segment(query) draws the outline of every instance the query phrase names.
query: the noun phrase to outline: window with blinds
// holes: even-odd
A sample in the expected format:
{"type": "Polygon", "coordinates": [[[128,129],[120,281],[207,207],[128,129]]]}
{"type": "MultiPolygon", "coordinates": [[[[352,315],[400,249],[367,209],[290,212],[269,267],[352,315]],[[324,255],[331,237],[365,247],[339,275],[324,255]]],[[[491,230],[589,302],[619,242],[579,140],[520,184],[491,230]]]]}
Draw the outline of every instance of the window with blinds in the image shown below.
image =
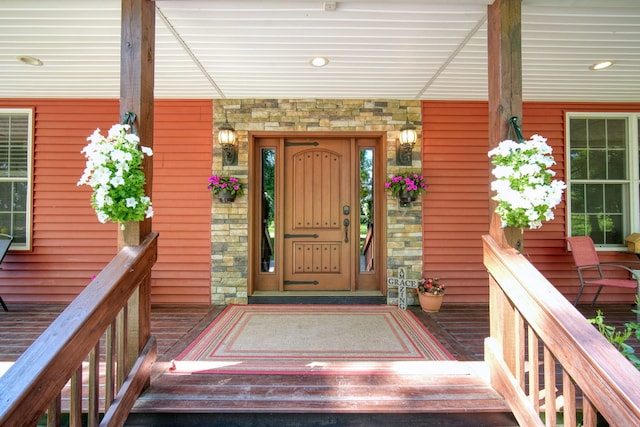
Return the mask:
{"type": "Polygon", "coordinates": [[[30,249],[31,215],[31,179],[32,109],[0,109],[0,233],[13,235],[14,239],[11,249],[30,249]]]}

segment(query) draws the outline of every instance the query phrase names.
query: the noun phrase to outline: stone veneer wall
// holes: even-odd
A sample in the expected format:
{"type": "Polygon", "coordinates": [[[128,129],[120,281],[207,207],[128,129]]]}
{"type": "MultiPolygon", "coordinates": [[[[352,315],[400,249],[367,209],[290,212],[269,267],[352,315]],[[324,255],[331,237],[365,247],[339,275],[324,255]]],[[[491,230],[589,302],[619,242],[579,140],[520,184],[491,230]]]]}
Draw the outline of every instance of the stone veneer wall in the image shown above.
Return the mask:
{"type": "MultiPolygon", "coordinates": [[[[213,173],[234,175],[246,184],[248,176],[248,132],[253,131],[266,131],[283,132],[287,131],[336,132],[387,131],[387,175],[409,169],[395,166],[395,148],[400,129],[408,118],[416,127],[421,137],[421,101],[399,100],[264,99],[244,99],[234,100],[214,100],[215,132],[225,120],[225,113],[229,122],[236,130],[239,143],[238,166],[222,166],[221,149],[214,135],[214,146],[213,173]]],[[[212,199],[212,304],[247,304],[248,290],[248,198],[245,194],[233,203],[221,203],[216,199],[212,199]]],[[[421,199],[406,208],[399,207],[397,200],[387,194],[387,277],[396,276],[398,267],[405,267],[409,278],[420,278],[422,270],[422,254],[421,199]]],[[[420,142],[414,149],[413,170],[421,170],[420,142]]],[[[397,304],[397,289],[389,288],[387,292],[388,304],[397,304]]]]}

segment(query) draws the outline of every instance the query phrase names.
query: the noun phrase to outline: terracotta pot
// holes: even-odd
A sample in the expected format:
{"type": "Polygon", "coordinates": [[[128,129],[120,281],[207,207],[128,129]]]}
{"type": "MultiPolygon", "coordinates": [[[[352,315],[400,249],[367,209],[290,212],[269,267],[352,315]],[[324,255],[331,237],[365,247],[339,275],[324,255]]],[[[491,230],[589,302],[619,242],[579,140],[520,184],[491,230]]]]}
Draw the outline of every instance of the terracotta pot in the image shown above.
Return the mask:
{"type": "Polygon", "coordinates": [[[425,293],[418,293],[419,300],[422,310],[426,312],[438,312],[440,309],[443,300],[444,294],[436,295],[425,293]]]}
{"type": "Polygon", "coordinates": [[[227,191],[225,190],[221,190],[218,194],[219,201],[222,203],[229,203],[235,201],[236,196],[231,194],[227,191]]]}

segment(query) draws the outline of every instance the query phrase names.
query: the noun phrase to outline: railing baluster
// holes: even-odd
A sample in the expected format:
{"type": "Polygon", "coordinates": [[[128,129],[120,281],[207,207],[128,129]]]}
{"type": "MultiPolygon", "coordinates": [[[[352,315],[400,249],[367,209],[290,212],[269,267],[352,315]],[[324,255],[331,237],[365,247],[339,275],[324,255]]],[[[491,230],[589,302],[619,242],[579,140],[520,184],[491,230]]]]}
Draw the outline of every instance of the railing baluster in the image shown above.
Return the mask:
{"type": "Polygon", "coordinates": [[[82,369],[82,363],[71,378],[70,383],[70,392],[69,427],[82,427],[82,369]]]}
{"type": "Polygon", "coordinates": [[[576,395],[575,384],[567,372],[563,368],[562,373],[562,382],[563,386],[562,390],[563,400],[563,422],[565,427],[576,427],[576,395]]]}
{"type": "Polygon", "coordinates": [[[555,360],[552,354],[545,345],[543,354],[544,356],[544,382],[545,398],[544,402],[545,408],[545,416],[546,426],[556,426],[556,373],[555,360]]]}
{"type": "Polygon", "coordinates": [[[125,305],[116,318],[116,393],[119,391],[127,374],[127,336],[126,332],[127,322],[127,307],[125,305]]]}
{"type": "Polygon", "coordinates": [[[583,396],[583,421],[582,423],[583,427],[596,427],[597,423],[597,412],[595,407],[591,401],[589,400],[587,396],[583,396]]]}
{"type": "Polygon", "coordinates": [[[138,356],[142,346],[139,341],[140,329],[140,306],[139,289],[137,289],[128,300],[127,307],[127,344],[126,351],[127,355],[126,358],[128,367],[127,372],[133,365],[138,356]]]}
{"type": "Polygon", "coordinates": [[[116,323],[114,320],[106,330],[105,359],[105,401],[104,408],[105,412],[109,409],[115,397],[115,391],[114,384],[115,378],[114,374],[115,370],[115,345],[116,323]]]}
{"type": "Polygon", "coordinates": [[[47,411],[47,427],[57,427],[61,425],[61,394],[60,392],[52,402],[51,402],[47,411]]]}
{"type": "Polygon", "coordinates": [[[522,317],[518,311],[515,311],[514,326],[514,332],[515,336],[514,340],[515,362],[515,370],[514,374],[523,391],[525,387],[525,323],[522,317]]]}
{"type": "Polygon", "coordinates": [[[539,346],[539,341],[537,336],[531,327],[528,325],[528,342],[529,376],[529,396],[535,411],[539,413],[540,409],[540,374],[539,365],[540,361],[539,346]]]}
{"type": "Polygon", "coordinates": [[[89,367],[88,390],[88,404],[87,421],[88,427],[97,427],[99,420],[99,403],[100,369],[100,340],[96,344],[96,345],[89,355],[89,367]]]}

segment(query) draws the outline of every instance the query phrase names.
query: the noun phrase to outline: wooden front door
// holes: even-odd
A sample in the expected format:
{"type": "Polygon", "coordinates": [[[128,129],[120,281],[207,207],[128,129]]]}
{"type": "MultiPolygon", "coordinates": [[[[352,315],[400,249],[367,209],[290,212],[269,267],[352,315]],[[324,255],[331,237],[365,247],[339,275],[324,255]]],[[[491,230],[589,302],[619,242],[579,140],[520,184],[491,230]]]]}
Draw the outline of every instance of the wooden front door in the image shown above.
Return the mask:
{"type": "Polygon", "coordinates": [[[284,171],[283,253],[284,290],[304,290],[327,291],[351,290],[352,272],[357,262],[358,250],[357,236],[353,228],[358,226],[358,216],[353,214],[352,175],[352,146],[347,138],[306,140],[285,140],[284,171]]]}
{"type": "Polygon", "coordinates": [[[382,280],[386,265],[380,248],[384,246],[384,221],[374,221],[374,218],[384,218],[384,159],[381,135],[364,133],[348,134],[265,134],[251,136],[252,191],[251,244],[249,279],[249,294],[258,291],[276,292],[291,291],[381,291],[384,287],[382,280]]]}

